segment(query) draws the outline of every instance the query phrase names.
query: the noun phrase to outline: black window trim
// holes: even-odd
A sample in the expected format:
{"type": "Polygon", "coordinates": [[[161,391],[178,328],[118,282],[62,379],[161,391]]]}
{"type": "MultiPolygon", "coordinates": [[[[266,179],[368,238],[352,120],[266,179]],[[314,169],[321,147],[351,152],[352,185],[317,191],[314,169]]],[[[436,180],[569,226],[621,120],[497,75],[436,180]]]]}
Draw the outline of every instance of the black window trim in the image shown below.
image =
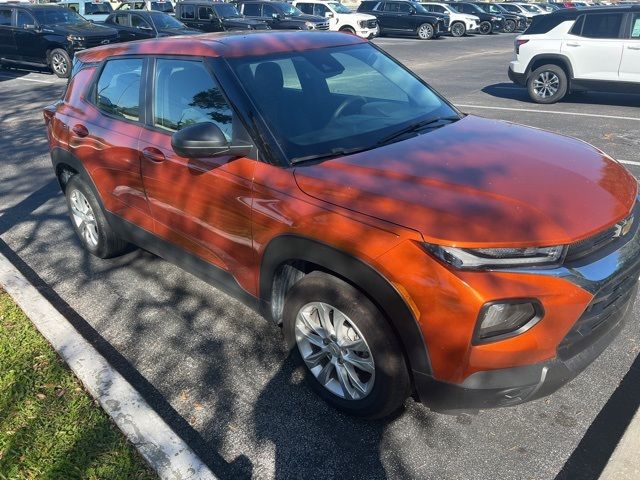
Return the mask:
{"type": "Polygon", "coordinates": [[[140,126],[144,125],[146,118],[146,108],[142,108],[143,104],[145,85],[147,74],[146,72],[149,67],[149,62],[148,55],[140,55],[133,54],[131,55],[121,55],[107,58],[102,61],[95,73],[87,93],[86,99],[93,107],[97,109],[100,114],[112,119],[125,122],[133,125],[140,126]],[[139,97],[138,101],[139,105],[139,116],[138,120],[132,120],[117,116],[103,110],[97,105],[96,92],[98,82],[107,63],[111,61],[123,60],[125,59],[140,59],[143,61],[140,79],[139,97]]]}

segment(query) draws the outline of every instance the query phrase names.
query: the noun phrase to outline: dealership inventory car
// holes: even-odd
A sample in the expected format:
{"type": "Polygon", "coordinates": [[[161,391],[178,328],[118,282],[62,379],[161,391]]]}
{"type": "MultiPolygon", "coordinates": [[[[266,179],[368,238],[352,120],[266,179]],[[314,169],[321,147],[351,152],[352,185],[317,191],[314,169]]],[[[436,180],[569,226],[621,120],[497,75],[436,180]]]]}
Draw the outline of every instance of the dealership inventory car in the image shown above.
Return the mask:
{"type": "Polygon", "coordinates": [[[541,14],[542,13],[534,9],[533,11],[524,7],[523,5],[509,2],[505,2],[500,4],[502,8],[513,14],[522,15],[527,19],[527,23],[530,24],[533,18],[541,14]]]}
{"type": "Polygon", "coordinates": [[[461,13],[477,16],[480,20],[480,23],[478,31],[481,34],[486,35],[503,30],[504,29],[505,19],[502,15],[486,13],[483,9],[473,3],[467,2],[452,2],[447,4],[452,8],[461,13]]]}
{"type": "Polygon", "coordinates": [[[422,2],[421,5],[429,12],[438,13],[449,16],[450,22],[450,32],[452,36],[457,37],[463,36],[467,33],[471,33],[478,30],[480,21],[477,16],[457,12],[456,10],[446,3],[432,2],[422,2]]]}
{"type": "Polygon", "coordinates": [[[353,12],[349,8],[337,1],[317,0],[300,0],[291,2],[292,4],[306,14],[324,17],[329,20],[329,29],[333,31],[342,31],[347,33],[356,34],[364,38],[372,38],[378,35],[378,26],[376,17],[366,14],[353,12]]]}
{"type": "Polygon", "coordinates": [[[108,1],[96,0],[87,1],[71,0],[61,0],[56,4],[67,8],[79,14],[87,20],[99,23],[104,22],[114,9],[108,1]]]}
{"type": "Polygon", "coordinates": [[[118,30],[120,41],[126,41],[139,40],[177,35],[197,34],[202,32],[197,30],[191,29],[168,14],[158,11],[136,10],[127,10],[125,11],[117,10],[105,20],[105,25],[118,30]]]}
{"type": "Polygon", "coordinates": [[[311,387],[330,404],[356,416],[381,417],[396,411],[411,394],[438,411],[513,405],[547,395],[577,375],[601,353],[620,330],[635,298],[640,270],[638,182],[622,165],[588,143],[524,126],[462,114],[414,74],[367,40],[337,32],[241,32],[164,38],[95,48],[80,53],[65,96],[44,110],[53,169],[66,198],[72,224],[84,249],[101,258],[117,256],[131,243],[155,253],[228,290],[281,326],[292,355],[304,368],[311,387]]]}
{"type": "Polygon", "coordinates": [[[449,16],[442,14],[429,12],[419,3],[407,0],[380,1],[376,0],[363,0],[358,7],[357,12],[371,14],[377,18],[381,35],[407,35],[416,36],[423,40],[433,39],[449,31],[449,16]]]}
{"type": "Polygon", "coordinates": [[[178,18],[188,26],[206,32],[211,32],[233,30],[267,30],[270,28],[266,22],[256,19],[246,18],[240,14],[234,5],[224,2],[212,2],[209,0],[182,0],[176,6],[176,17],[178,18]]]}
{"type": "Polygon", "coordinates": [[[257,1],[253,0],[247,1],[243,0],[234,3],[242,14],[250,19],[264,21],[271,29],[286,30],[329,30],[329,22],[327,18],[319,16],[305,14],[296,7],[284,2],[268,0],[263,0],[257,1]]]}
{"type": "Polygon", "coordinates": [[[138,10],[157,11],[169,14],[171,14],[175,11],[173,3],[168,0],[138,0],[134,1],[122,1],[115,10],[138,10]]]}
{"type": "Polygon", "coordinates": [[[527,27],[527,19],[525,16],[512,13],[503,8],[501,4],[490,2],[475,2],[475,4],[488,14],[493,14],[502,16],[504,18],[503,31],[507,33],[511,33],[517,30],[525,30],[527,27]]]}
{"type": "Polygon", "coordinates": [[[515,39],[515,59],[510,63],[508,72],[510,80],[527,86],[530,97],[538,103],[553,103],[562,99],[567,93],[592,90],[636,93],[640,92],[640,5],[616,7],[602,7],[586,9],[567,9],[536,17],[527,31],[515,39]]]}
{"type": "Polygon", "coordinates": [[[70,75],[73,55],[81,50],[95,46],[118,42],[118,33],[114,29],[91,23],[70,9],[54,5],[44,5],[16,3],[0,4],[0,63],[43,66],[50,67],[57,76],[65,78],[70,75]]]}

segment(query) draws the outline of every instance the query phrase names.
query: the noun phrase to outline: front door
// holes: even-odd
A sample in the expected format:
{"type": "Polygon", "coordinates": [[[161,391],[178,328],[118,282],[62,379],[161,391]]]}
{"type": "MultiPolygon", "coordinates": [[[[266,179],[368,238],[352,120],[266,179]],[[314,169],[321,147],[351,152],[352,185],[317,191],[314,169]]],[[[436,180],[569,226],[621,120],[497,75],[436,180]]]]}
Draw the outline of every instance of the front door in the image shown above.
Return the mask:
{"type": "Polygon", "coordinates": [[[158,58],[155,63],[152,109],[153,115],[138,144],[142,160],[142,176],[154,221],[156,234],[180,247],[229,272],[239,280],[250,275],[253,258],[251,227],[251,206],[254,159],[226,157],[192,159],[179,156],[172,150],[171,139],[174,132],[190,125],[203,122],[212,122],[218,125],[229,141],[243,135],[244,130],[205,64],[201,61],[158,58]]]}
{"type": "Polygon", "coordinates": [[[17,52],[20,59],[26,62],[41,63],[46,63],[46,49],[43,43],[43,35],[36,32],[37,23],[35,19],[30,13],[23,10],[17,10],[16,19],[16,27],[14,30],[14,36],[17,52]]]}
{"type": "Polygon", "coordinates": [[[152,38],[156,38],[156,32],[153,26],[144,18],[141,15],[132,13],[131,16],[131,28],[134,39],[139,40],[152,38]]]}
{"type": "Polygon", "coordinates": [[[0,6],[0,58],[15,59],[16,55],[16,50],[12,24],[12,8],[5,6],[0,6]]]}
{"type": "Polygon", "coordinates": [[[630,31],[627,39],[625,42],[620,67],[619,76],[621,81],[632,82],[640,82],[640,14],[633,14],[630,31]]]}

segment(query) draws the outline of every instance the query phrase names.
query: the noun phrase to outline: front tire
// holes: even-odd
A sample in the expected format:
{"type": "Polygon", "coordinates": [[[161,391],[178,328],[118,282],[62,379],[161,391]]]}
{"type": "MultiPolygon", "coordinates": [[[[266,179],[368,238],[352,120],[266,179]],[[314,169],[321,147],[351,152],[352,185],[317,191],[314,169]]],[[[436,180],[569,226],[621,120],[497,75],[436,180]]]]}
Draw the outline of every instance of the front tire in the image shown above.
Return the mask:
{"type": "Polygon", "coordinates": [[[549,64],[540,67],[531,73],[527,80],[527,88],[531,99],[536,102],[542,104],[551,104],[559,101],[566,95],[568,88],[568,82],[566,74],[562,68],[553,64],[549,64]]]}
{"type": "Polygon", "coordinates": [[[465,35],[466,33],[466,27],[464,23],[462,22],[454,22],[451,26],[451,33],[453,37],[461,37],[465,35]]]}
{"type": "Polygon", "coordinates": [[[432,25],[428,23],[424,23],[418,27],[417,32],[418,37],[422,40],[429,40],[433,38],[434,38],[435,31],[433,25],[432,25]]]}
{"type": "Polygon", "coordinates": [[[488,35],[492,33],[493,27],[490,21],[484,21],[480,23],[478,32],[483,35],[488,35]]]}
{"type": "Polygon", "coordinates": [[[49,60],[50,67],[56,76],[60,78],[69,78],[71,70],[71,59],[69,55],[65,50],[61,49],[55,49],[50,53],[49,60]]]}
{"type": "Polygon", "coordinates": [[[285,339],[296,361],[304,366],[307,380],[314,391],[330,405],[351,415],[369,418],[380,418],[390,415],[402,406],[410,392],[410,384],[407,367],[398,341],[387,320],[367,296],[344,281],[321,272],[312,272],[297,283],[287,295],[283,315],[285,339]]]}
{"type": "Polygon", "coordinates": [[[354,35],[356,34],[356,32],[353,28],[349,27],[342,27],[340,30],[340,32],[346,33],[354,35]]]}
{"type": "Polygon", "coordinates": [[[100,258],[111,258],[124,252],[129,244],[119,238],[108,223],[105,215],[98,201],[88,183],[79,175],[73,175],[66,184],[65,193],[67,204],[73,227],[84,248],[94,255],[100,258]]]}
{"type": "Polygon", "coordinates": [[[515,21],[511,20],[506,20],[504,25],[503,30],[506,33],[511,33],[515,31],[517,26],[515,21]]]}

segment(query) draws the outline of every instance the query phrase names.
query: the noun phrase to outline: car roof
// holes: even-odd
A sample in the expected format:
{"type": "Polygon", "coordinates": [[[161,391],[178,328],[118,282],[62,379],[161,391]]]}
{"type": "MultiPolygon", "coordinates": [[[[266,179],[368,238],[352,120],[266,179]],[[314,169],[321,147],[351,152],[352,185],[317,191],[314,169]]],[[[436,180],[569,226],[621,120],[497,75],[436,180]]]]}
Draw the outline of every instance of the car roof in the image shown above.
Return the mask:
{"type": "Polygon", "coordinates": [[[561,17],[567,20],[575,19],[579,16],[586,13],[613,13],[636,12],[636,11],[640,12],[640,5],[622,5],[618,6],[596,7],[589,7],[577,9],[572,9],[574,8],[557,10],[546,15],[555,17],[553,18],[561,17]]]}
{"type": "Polygon", "coordinates": [[[334,32],[276,31],[255,31],[251,32],[222,32],[171,37],[113,44],[89,49],[76,53],[80,61],[92,63],[101,61],[108,57],[139,54],[146,55],[167,55],[238,58],[317,49],[367,43],[367,41],[357,36],[334,32]]]}

